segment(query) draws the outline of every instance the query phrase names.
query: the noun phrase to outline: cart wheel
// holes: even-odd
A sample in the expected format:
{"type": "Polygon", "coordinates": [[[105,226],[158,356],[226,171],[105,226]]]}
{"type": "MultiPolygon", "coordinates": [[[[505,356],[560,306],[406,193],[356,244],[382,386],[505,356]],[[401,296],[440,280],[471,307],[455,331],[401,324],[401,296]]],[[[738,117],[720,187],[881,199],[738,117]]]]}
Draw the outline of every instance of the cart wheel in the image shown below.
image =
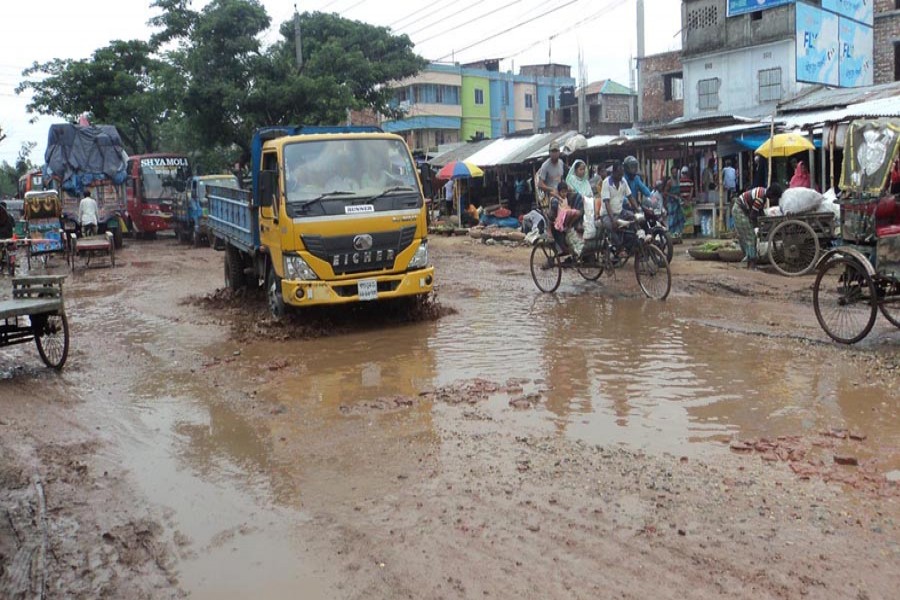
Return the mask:
{"type": "Polygon", "coordinates": [[[876,302],[876,291],[874,282],[865,269],[857,260],[844,256],[840,256],[826,262],[819,270],[813,289],[813,300],[816,317],[823,330],[835,341],[846,344],[856,343],[864,338],[872,329],[877,315],[876,302]]]}
{"type": "Polygon", "coordinates": [[[880,299],[879,305],[882,313],[887,320],[896,327],[900,328],[900,280],[892,280],[887,281],[880,299]]]}
{"type": "Polygon", "coordinates": [[[538,289],[545,293],[552,293],[558,288],[561,281],[562,267],[559,258],[559,253],[554,243],[550,242],[536,244],[532,251],[530,261],[530,269],[533,280],[538,289]]]}
{"type": "Polygon", "coordinates": [[[656,246],[649,242],[643,244],[635,255],[635,275],[640,288],[649,299],[664,300],[669,294],[671,287],[671,273],[666,255],[656,246]]]}
{"type": "Polygon", "coordinates": [[[59,370],[65,365],[69,348],[69,328],[65,314],[36,315],[32,320],[32,325],[35,342],[41,358],[47,366],[59,370]]]}
{"type": "Polygon", "coordinates": [[[281,278],[277,276],[273,267],[269,264],[266,281],[266,291],[268,304],[270,313],[276,320],[280,320],[284,318],[286,311],[284,300],[282,293],[281,278]]]}
{"type": "Polygon", "coordinates": [[[598,251],[588,253],[584,256],[583,263],[578,266],[576,270],[586,281],[597,281],[602,275],[604,271],[604,267],[599,249],[598,251]]]}
{"type": "Polygon", "coordinates": [[[805,222],[796,220],[787,220],[777,224],[768,236],[768,251],[770,262],[779,273],[786,276],[799,276],[810,272],[814,267],[819,255],[819,241],[817,235],[810,225],[805,222]]]}

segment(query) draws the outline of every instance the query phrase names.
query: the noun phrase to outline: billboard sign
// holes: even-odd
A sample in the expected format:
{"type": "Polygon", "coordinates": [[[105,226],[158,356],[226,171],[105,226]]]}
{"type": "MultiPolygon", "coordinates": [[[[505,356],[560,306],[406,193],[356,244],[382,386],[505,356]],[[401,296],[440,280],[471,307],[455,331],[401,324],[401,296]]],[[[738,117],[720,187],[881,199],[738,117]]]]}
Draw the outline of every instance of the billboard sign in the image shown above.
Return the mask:
{"type": "Polygon", "coordinates": [[[739,15],[768,9],[787,4],[793,3],[796,0],[728,0],[727,5],[727,16],[730,17],[739,15]]]}
{"type": "Polygon", "coordinates": [[[847,18],[872,27],[874,23],[874,12],[872,0],[822,0],[822,8],[826,10],[847,18]]]}
{"type": "Polygon", "coordinates": [[[839,19],[837,15],[803,3],[799,1],[796,6],[796,81],[833,86],[838,86],[840,82],[839,59],[839,19]]]}
{"type": "Polygon", "coordinates": [[[839,86],[844,87],[857,87],[873,85],[874,79],[872,59],[874,42],[873,35],[873,28],[849,19],[841,17],[839,28],[840,56],[839,62],[840,66],[839,86]]]}

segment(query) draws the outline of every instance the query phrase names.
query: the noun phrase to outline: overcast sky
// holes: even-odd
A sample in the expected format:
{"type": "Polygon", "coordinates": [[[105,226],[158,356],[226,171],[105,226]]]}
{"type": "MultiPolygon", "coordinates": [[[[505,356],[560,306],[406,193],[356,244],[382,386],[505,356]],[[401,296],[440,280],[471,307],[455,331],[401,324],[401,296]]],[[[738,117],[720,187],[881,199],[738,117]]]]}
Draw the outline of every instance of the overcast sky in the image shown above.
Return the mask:
{"type": "MultiPolygon", "coordinates": [[[[396,32],[409,34],[418,53],[430,60],[469,62],[485,58],[503,58],[501,69],[518,71],[519,65],[552,62],[571,64],[576,78],[580,48],[589,81],[610,78],[629,86],[629,58],[636,54],[636,0],[455,0],[449,3],[432,0],[303,0],[296,3],[300,10],[337,12],[345,17],[392,28],[396,32]]],[[[4,2],[0,38],[0,127],[8,137],[0,145],[0,161],[14,162],[22,142],[33,141],[38,144],[30,159],[42,164],[48,125],[62,120],[42,116],[34,125],[27,122],[34,116],[26,114],[27,97],[14,94],[23,69],[36,61],[41,63],[56,58],[84,59],[114,39],[148,39],[151,33],[146,23],[156,11],[150,8],[150,0],[38,0],[34,2],[14,0],[4,2]]],[[[680,48],[680,0],[646,0],[646,53],[652,54],[680,48]]],[[[292,0],[261,0],[274,24],[263,40],[269,44],[277,38],[278,25],[293,15],[292,0]]],[[[198,10],[207,3],[203,0],[194,0],[192,7],[198,10]]]]}

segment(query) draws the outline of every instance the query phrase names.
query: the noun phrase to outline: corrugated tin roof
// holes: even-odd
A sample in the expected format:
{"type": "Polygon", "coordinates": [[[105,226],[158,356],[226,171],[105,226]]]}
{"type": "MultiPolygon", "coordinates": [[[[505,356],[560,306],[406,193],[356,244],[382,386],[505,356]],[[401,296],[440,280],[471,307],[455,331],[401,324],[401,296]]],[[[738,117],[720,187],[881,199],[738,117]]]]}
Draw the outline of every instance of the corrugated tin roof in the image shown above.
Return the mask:
{"type": "Polygon", "coordinates": [[[552,141],[555,141],[562,147],[569,138],[577,134],[577,131],[572,130],[562,133],[556,133],[546,134],[548,138],[544,140],[534,148],[533,148],[531,153],[522,158],[517,162],[524,162],[527,160],[538,159],[542,159],[549,156],[549,146],[552,141]]]}
{"type": "MultiPolygon", "coordinates": [[[[635,91],[610,79],[605,79],[589,83],[585,89],[585,94],[589,96],[597,94],[626,95],[636,95],[635,91]]],[[[580,89],[576,89],[576,95],[580,93],[580,89]]]]}
{"type": "Polygon", "coordinates": [[[533,145],[535,141],[544,137],[544,134],[536,134],[531,136],[519,137],[511,137],[494,140],[493,143],[481,149],[473,155],[469,156],[466,160],[475,164],[483,168],[504,164],[510,164],[516,161],[511,161],[509,157],[515,157],[522,153],[523,150],[533,145]]]}
{"type": "Polygon", "coordinates": [[[795,128],[819,125],[831,122],[837,122],[855,118],[870,117],[889,117],[900,116],[900,95],[891,97],[883,97],[873,100],[853,104],[849,106],[823,111],[815,111],[796,114],[780,115],[776,116],[776,123],[781,123],[783,127],[790,129],[795,128]]]}
{"type": "Polygon", "coordinates": [[[737,132],[741,132],[768,127],[768,125],[757,122],[755,123],[743,123],[711,128],[697,129],[677,133],[644,135],[637,139],[644,140],[680,140],[703,139],[711,139],[721,135],[730,134],[737,132]]]}
{"type": "Polygon", "coordinates": [[[466,160],[472,155],[495,141],[491,139],[475,142],[471,142],[443,154],[430,160],[429,164],[439,168],[455,160],[466,160]]]}
{"type": "Polygon", "coordinates": [[[784,112],[818,110],[836,108],[883,98],[891,98],[900,95],[900,81],[884,84],[859,88],[835,88],[819,87],[809,91],[803,92],[792,98],[778,104],[778,113],[784,112]]]}

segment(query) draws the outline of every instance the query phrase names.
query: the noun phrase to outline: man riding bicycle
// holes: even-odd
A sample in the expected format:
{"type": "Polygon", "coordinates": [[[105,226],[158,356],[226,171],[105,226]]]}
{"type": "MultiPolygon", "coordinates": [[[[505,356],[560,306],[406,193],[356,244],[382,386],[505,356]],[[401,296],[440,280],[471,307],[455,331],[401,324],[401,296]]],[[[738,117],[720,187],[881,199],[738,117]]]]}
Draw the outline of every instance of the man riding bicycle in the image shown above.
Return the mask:
{"type": "Polygon", "coordinates": [[[600,216],[604,227],[609,231],[613,246],[620,257],[628,256],[623,246],[623,240],[617,224],[618,219],[631,221],[635,214],[627,201],[631,196],[631,190],[627,182],[624,178],[624,169],[621,163],[615,162],[612,167],[612,173],[603,181],[600,198],[601,205],[600,210],[600,216]]]}

